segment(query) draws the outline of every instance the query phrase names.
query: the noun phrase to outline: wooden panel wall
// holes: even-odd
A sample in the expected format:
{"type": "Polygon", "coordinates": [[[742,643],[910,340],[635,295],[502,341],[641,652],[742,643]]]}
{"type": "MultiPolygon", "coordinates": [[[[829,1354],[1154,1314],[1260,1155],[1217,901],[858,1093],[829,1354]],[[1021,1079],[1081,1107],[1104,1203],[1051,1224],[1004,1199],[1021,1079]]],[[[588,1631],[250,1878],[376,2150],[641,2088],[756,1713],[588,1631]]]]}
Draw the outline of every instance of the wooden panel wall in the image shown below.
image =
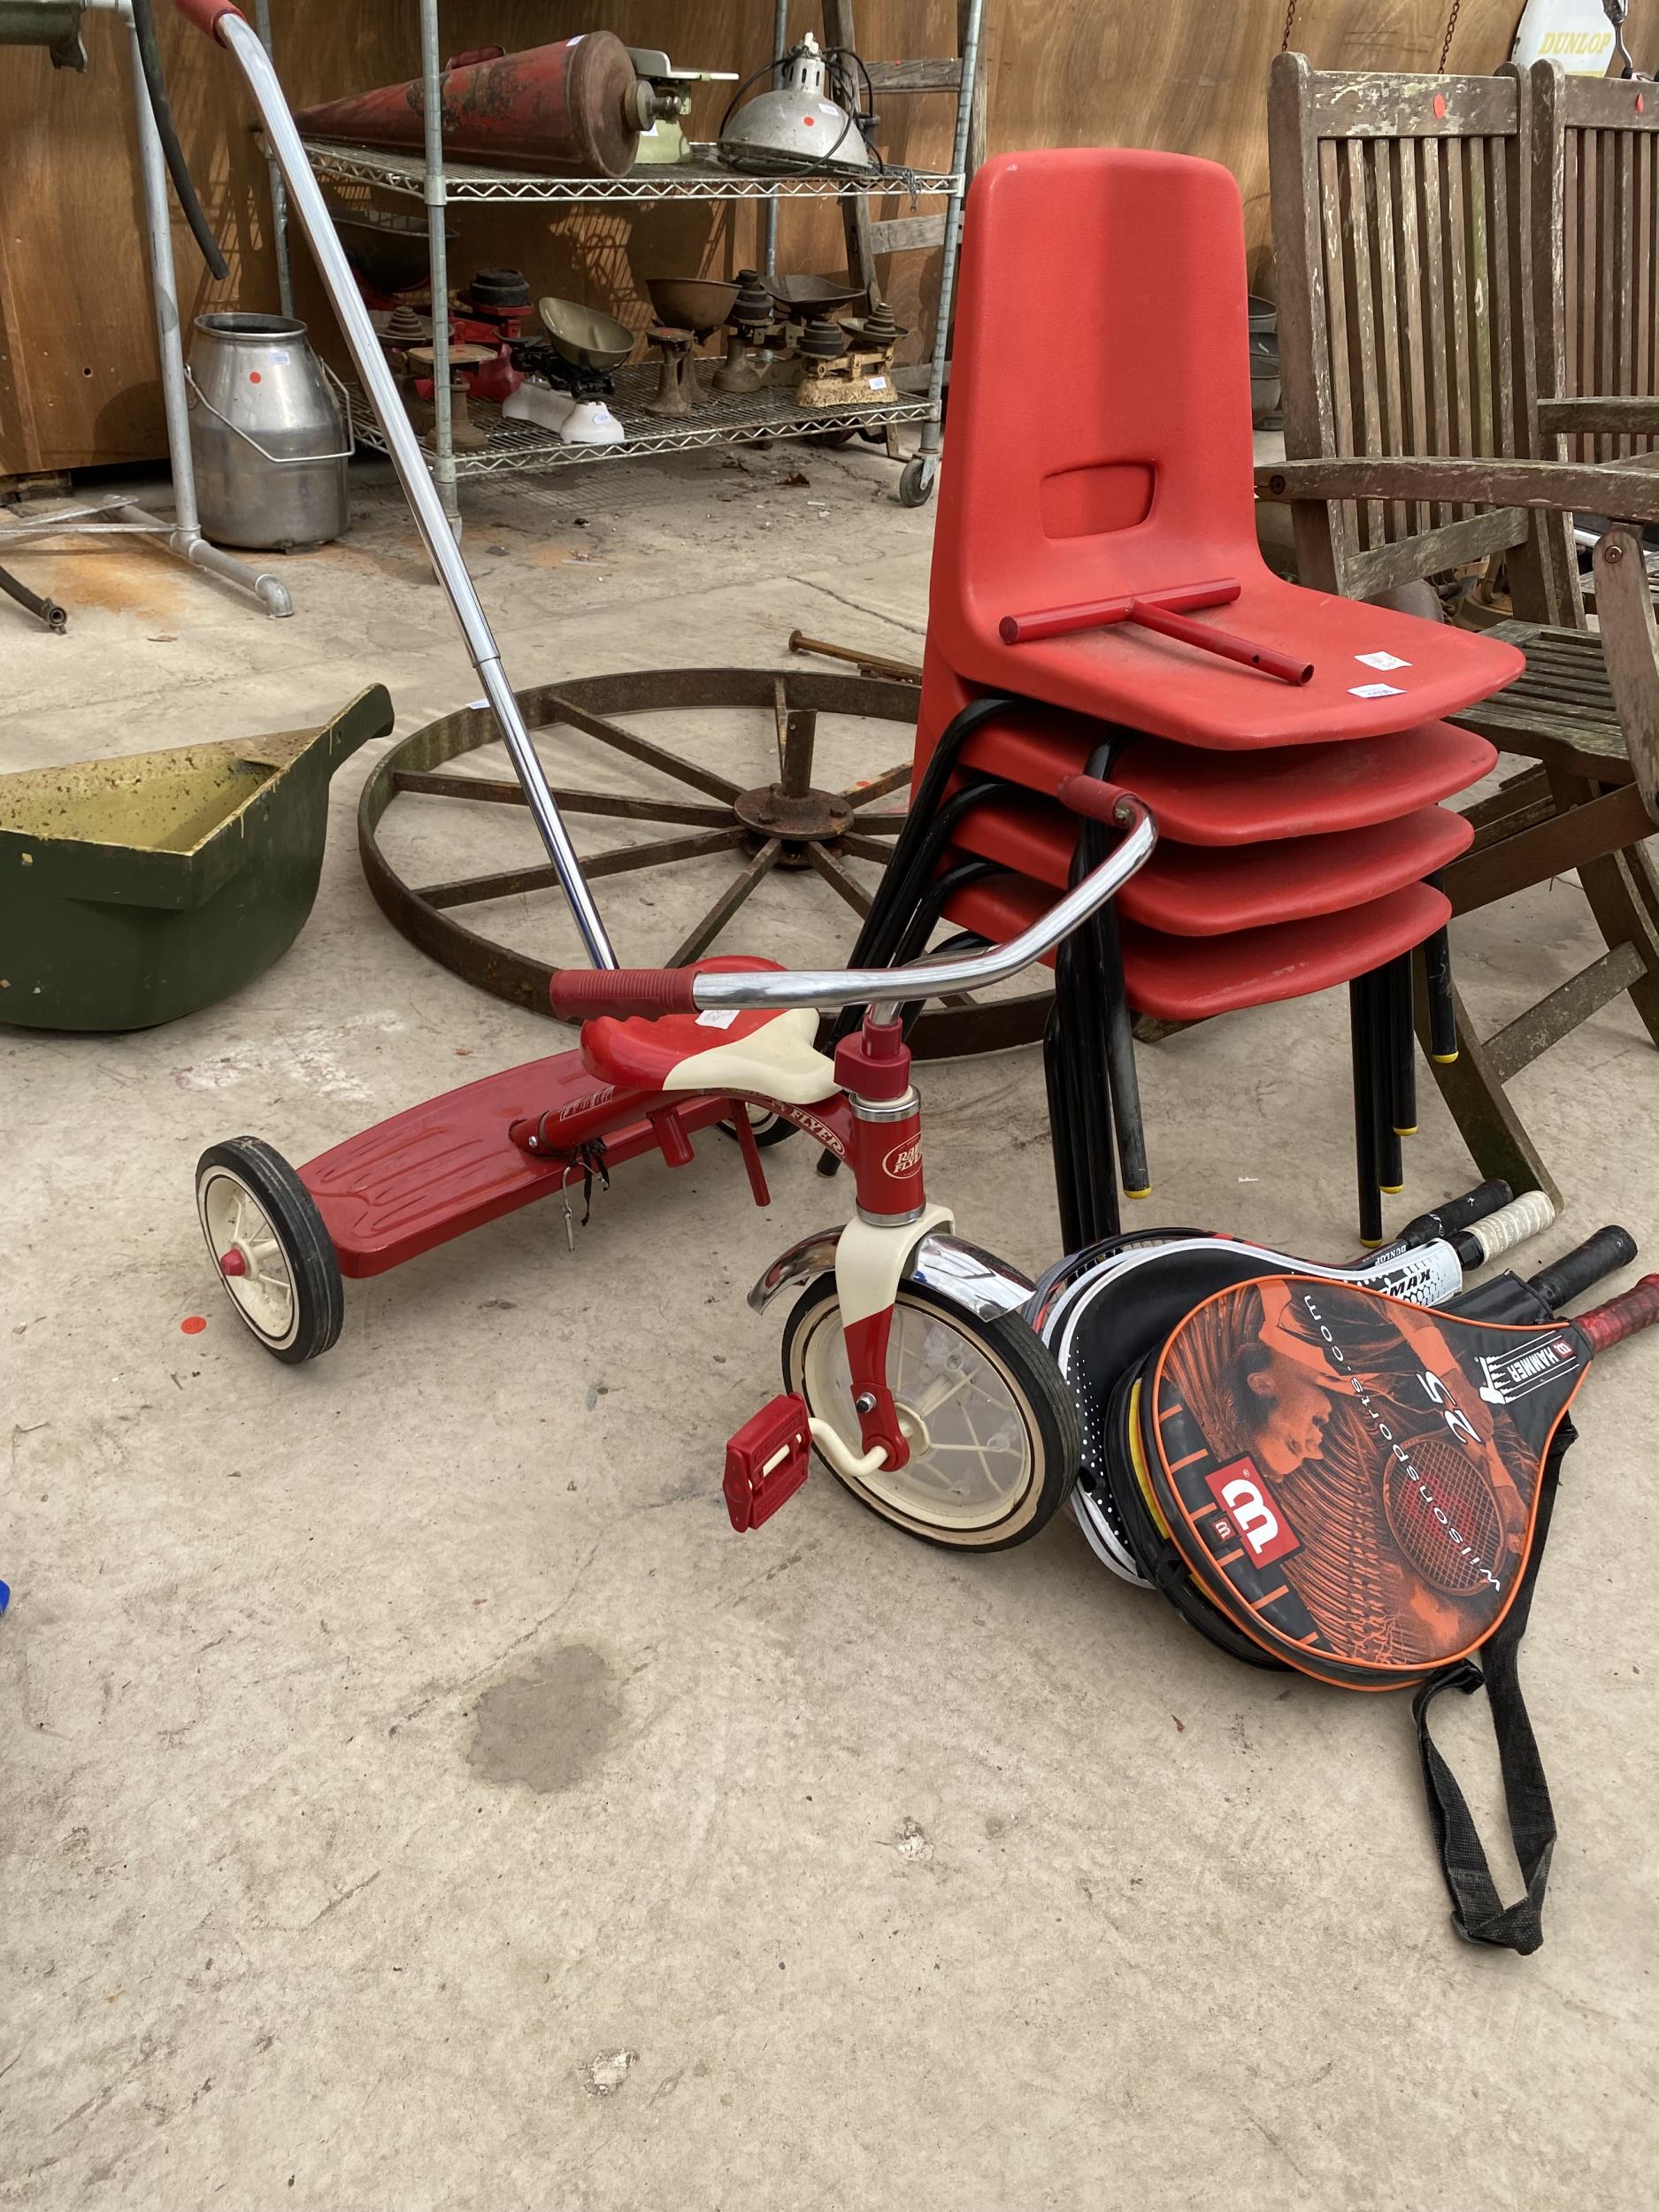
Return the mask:
{"type": "MultiPolygon", "coordinates": [[[[138,196],[127,34],[110,18],[88,17],[89,75],[53,71],[42,52],[8,49],[0,58],[0,475],[153,457],[164,450],[138,196]]],[[[988,107],[993,149],[1101,142],[1171,147],[1220,159],[1238,174],[1246,196],[1254,282],[1267,289],[1266,68],[1284,34],[1284,0],[987,0],[988,107]]],[[[638,279],[657,272],[728,273],[757,257],[758,224],[751,209],[710,206],[556,217],[548,209],[452,209],[459,276],[487,262],[524,267],[540,289],[575,293],[641,326],[648,316],[638,279]]],[[[212,285],[181,222],[174,234],[185,319],[212,305],[275,306],[265,179],[234,65],[169,15],[162,34],[180,131],[233,268],[228,284],[212,285]]],[[[630,43],[662,43],[686,65],[753,70],[765,59],[772,11],[764,0],[684,0],[670,12],[653,0],[445,0],[445,46],[533,44],[591,26],[596,13],[630,43]]],[[[272,0],[278,65],[296,104],[418,73],[414,0],[272,0]]],[[[1433,69],[1443,37],[1449,0],[1298,0],[1294,42],[1322,67],[1433,69]]],[[[859,40],[870,59],[946,50],[954,35],[953,0],[860,0],[859,40]]],[[[890,159],[943,167],[949,153],[950,101],[888,98],[884,141],[890,159]]],[[[1450,65],[1483,71],[1505,58],[1521,0],[1463,0],[1450,65]]],[[[783,217],[781,265],[829,270],[841,265],[840,223],[833,210],[792,207],[783,217]]],[[[908,257],[886,272],[896,312],[924,334],[930,303],[918,294],[922,265],[908,257]]],[[[338,349],[307,256],[295,242],[298,303],[326,351],[338,349]]],[[[1633,27],[1639,65],[1659,64],[1659,25],[1649,10],[1633,27]]],[[[712,132],[725,101],[715,87],[692,119],[699,134],[712,132]]],[[[818,26],[818,7],[793,0],[792,28],[818,26]]]]}

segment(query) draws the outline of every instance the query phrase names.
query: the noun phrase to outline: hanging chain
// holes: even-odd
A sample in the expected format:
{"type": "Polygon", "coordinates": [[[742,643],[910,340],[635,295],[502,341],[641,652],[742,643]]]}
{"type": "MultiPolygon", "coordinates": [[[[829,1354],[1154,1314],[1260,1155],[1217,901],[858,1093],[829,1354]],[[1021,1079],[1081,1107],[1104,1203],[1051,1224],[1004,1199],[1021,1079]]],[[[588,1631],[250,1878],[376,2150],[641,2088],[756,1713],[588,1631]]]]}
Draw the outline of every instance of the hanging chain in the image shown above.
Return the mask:
{"type": "Polygon", "coordinates": [[[1463,0],[1452,0],[1438,65],[1438,73],[1446,73],[1449,57],[1463,0]]]}
{"type": "Polygon", "coordinates": [[[1299,0],[1287,0],[1287,4],[1280,50],[1281,52],[1289,50],[1296,17],[1299,0]]]}

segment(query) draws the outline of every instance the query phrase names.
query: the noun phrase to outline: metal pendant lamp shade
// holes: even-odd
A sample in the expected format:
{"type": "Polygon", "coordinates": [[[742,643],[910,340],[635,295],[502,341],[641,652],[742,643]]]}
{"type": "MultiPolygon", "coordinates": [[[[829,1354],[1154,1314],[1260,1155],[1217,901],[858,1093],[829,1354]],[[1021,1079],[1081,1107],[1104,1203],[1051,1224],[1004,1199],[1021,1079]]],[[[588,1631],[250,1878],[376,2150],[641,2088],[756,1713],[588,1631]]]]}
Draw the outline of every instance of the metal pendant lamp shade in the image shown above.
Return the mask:
{"type": "Polygon", "coordinates": [[[826,65],[816,39],[809,33],[800,46],[781,65],[781,87],[757,96],[728,119],[718,141],[721,157],[729,165],[752,173],[787,174],[835,168],[860,173],[871,165],[871,152],[853,116],[826,92],[826,65]]]}

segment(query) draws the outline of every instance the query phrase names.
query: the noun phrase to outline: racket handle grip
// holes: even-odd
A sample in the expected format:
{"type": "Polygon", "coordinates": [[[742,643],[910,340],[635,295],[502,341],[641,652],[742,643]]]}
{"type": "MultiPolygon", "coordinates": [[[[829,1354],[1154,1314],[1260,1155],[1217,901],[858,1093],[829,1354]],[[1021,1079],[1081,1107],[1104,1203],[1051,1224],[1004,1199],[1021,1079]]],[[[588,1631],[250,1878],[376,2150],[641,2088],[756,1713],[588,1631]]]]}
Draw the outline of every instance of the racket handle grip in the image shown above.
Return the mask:
{"type": "Polygon", "coordinates": [[[1428,1231],[1425,1241],[1437,1236],[1448,1236],[1492,1215],[1510,1202],[1514,1196],[1511,1186],[1504,1180],[1488,1180],[1419,1217],[1428,1231]]]}
{"type": "Polygon", "coordinates": [[[1649,1274],[1617,1297],[1584,1315],[1575,1317],[1573,1325],[1588,1341],[1593,1354],[1600,1354],[1623,1340],[1659,1322],[1659,1275],[1649,1274]]]}
{"type": "Polygon", "coordinates": [[[1529,1287],[1536,1291],[1546,1306],[1554,1311],[1580,1296],[1604,1278],[1635,1261],[1638,1248],[1632,1235],[1620,1225],[1608,1225],[1598,1231],[1562,1257],[1529,1279],[1529,1287]]]}
{"type": "Polygon", "coordinates": [[[1455,1235],[1455,1243],[1466,1265],[1479,1266],[1496,1258],[1550,1226],[1556,1216],[1553,1202],[1541,1190],[1524,1194],[1455,1235]]]}

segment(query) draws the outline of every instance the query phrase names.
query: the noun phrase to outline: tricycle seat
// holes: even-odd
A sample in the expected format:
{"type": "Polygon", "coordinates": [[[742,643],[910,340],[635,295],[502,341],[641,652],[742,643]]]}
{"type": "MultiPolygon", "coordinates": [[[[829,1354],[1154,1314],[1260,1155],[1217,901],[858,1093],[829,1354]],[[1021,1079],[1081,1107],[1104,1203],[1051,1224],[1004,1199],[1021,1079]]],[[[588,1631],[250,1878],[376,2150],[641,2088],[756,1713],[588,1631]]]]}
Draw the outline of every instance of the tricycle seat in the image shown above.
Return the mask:
{"type": "MultiPolygon", "coordinates": [[[[592,1073],[621,1087],[653,1093],[710,1093],[757,1095],[802,1106],[823,1102],[839,1089],[833,1061],[814,1047],[819,1017],[810,1009],[707,1010],[650,1018],[603,1017],[585,1021],[581,1032],[581,1058],[592,1073]]],[[[702,970],[776,970],[779,964],[763,959],[724,956],[697,963],[702,970]]]]}

